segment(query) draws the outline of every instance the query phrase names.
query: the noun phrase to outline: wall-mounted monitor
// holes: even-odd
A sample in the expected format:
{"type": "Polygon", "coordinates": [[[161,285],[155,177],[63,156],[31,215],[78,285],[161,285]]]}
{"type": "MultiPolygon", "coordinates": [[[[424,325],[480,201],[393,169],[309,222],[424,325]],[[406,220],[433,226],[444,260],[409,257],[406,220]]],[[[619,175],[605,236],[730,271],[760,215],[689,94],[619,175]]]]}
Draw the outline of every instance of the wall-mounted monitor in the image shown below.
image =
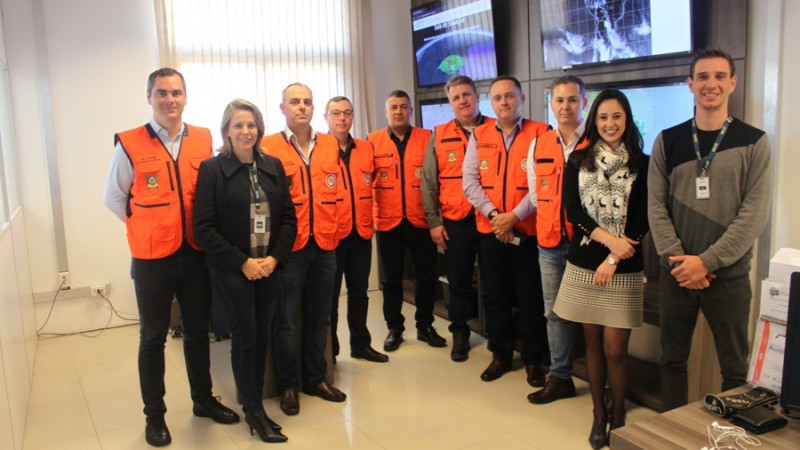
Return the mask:
{"type": "MultiPolygon", "coordinates": [[[[419,103],[419,116],[421,120],[421,125],[423,128],[432,129],[436,126],[447,122],[455,118],[454,114],[447,98],[436,98],[438,99],[421,100],[419,103]]],[[[486,96],[481,96],[479,102],[479,108],[483,116],[495,118],[496,116],[491,106],[491,100],[486,96]]]]}
{"type": "MultiPolygon", "coordinates": [[[[689,89],[685,78],[670,78],[657,80],[637,81],[622,85],[618,84],[606,85],[587,85],[587,92],[589,99],[589,103],[584,111],[584,121],[587,116],[592,103],[598,94],[605,88],[616,88],[623,92],[629,100],[635,121],[644,141],[644,153],[650,155],[655,139],[661,131],[683,122],[692,117],[694,113],[694,98],[689,89]]],[[[553,128],[557,128],[557,121],[550,108],[549,102],[550,98],[548,90],[545,96],[546,103],[547,121],[553,128]]]]}
{"type": "Polygon", "coordinates": [[[477,81],[497,77],[497,61],[494,43],[494,30],[491,0],[440,0],[411,9],[413,44],[415,54],[417,86],[424,87],[443,84],[454,75],[466,75],[477,81]]]}
{"type": "Polygon", "coordinates": [[[605,63],[622,60],[692,53],[692,9],[691,0],[540,0],[540,14],[542,51],[545,70],[568,69],[579,65],[605,63]]]}

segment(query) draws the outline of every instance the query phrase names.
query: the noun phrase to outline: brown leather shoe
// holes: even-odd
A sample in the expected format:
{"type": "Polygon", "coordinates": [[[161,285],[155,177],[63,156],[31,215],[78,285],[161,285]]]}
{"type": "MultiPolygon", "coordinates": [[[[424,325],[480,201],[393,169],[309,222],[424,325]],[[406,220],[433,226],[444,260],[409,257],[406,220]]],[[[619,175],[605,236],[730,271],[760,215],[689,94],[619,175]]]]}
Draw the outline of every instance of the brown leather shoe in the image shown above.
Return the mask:
{"type": "Polygon", "coordinates": [[[334,402],[344,402],[347,397],[344,393],[326,381],[314,386],[305,386],[303,390],[305,394],[319,397],[327,401],[334,402]]]}
{"type": "Polygon", "coordinates": [[[560,399],[574,397],[576,394],[575,386],[572,378],[565,379],[563,378],[555,377],[551,375],[547,379],[545,383],[544,388],[528,395],[528,402],[536,404],[546,404],[560,399]]]}
{"type": "Polygon", "coordinates": [[[511,369],[511,364],[505,362],[499,358],[493,357],[491,362],[481,375],[481,379],[486,382],[493,381],[499,378],[511,369]]]}
{"type": "Polygon", "coordinates": [[[453,344],[451,352],[451,359],[456,362],[462,362],[468,359],[470,349],[469,332],[458,331],[453,333],[453,344]]]}
{"type": "Polygon", "coordinates": [[[530,386],[535,387],[543,387],[545,380],[545,374],[541,364],[537,363],[532,364],[526,364],[525,367],[527,375],[527,381],[530,386]]]}
{"type": "Polygon", "coordinates": [[[297,390],[293,389],[287,389],[281,394],[280,407],[281,409],[286,415],[291,416],[299,414],[299,402],[297,390]]]}

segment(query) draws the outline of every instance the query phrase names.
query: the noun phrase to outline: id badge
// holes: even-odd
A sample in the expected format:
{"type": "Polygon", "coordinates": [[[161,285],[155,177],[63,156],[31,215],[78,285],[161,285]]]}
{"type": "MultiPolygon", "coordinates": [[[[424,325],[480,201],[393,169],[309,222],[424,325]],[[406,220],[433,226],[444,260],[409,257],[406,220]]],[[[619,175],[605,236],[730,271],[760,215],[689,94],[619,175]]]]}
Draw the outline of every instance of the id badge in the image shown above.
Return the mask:
{"type": "Polygon", "coordinates": [[[254,233],[258,233],[262,234],[266,232],[266,216],[262,214],[254,214],[254,233]]]}
{"type": "Polygon", "coordinates": [[[708,176],[701,176],[696,178],[696,199],[710,199],[710,182],[708,176]]]}

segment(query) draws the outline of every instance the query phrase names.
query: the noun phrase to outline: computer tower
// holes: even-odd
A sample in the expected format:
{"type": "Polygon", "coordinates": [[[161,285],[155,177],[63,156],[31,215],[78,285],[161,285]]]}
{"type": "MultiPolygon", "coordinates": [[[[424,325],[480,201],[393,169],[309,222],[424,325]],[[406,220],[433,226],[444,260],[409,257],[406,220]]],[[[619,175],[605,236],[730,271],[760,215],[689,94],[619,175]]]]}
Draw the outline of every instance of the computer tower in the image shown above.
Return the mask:
{"type": "Polygon", "coordinates": [[[780,404],[785,416],[796,418],[800,418],[800,272],[794,272],[791,276],[787,322],[787,331],[781,387],[781,395],[780,404]]]}

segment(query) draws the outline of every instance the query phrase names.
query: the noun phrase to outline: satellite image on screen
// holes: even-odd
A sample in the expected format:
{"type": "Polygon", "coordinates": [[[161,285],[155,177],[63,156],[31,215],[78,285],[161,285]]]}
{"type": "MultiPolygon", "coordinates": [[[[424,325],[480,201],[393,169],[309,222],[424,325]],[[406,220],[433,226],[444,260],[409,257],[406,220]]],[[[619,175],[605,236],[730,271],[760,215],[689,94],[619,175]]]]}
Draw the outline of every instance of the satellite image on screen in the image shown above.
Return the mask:
{"type": "Polygon", "coordinates": [[[445,83],[451,77],[459,74],[468,76],[476,80],[489,79],[497,76],[497,72],[491,9],[491,2],[487,0],[480,0],[472,2],[439,2],[412,10],[413,35],[419,87],[445,83]]]}
{"type": "Polygon", "coordinates": [[[691,51],[691,0],[540,0],[540,20],[542,28],[542,46],[545,70],[570,67],[576,65],[626,59],[691,51]]]}

